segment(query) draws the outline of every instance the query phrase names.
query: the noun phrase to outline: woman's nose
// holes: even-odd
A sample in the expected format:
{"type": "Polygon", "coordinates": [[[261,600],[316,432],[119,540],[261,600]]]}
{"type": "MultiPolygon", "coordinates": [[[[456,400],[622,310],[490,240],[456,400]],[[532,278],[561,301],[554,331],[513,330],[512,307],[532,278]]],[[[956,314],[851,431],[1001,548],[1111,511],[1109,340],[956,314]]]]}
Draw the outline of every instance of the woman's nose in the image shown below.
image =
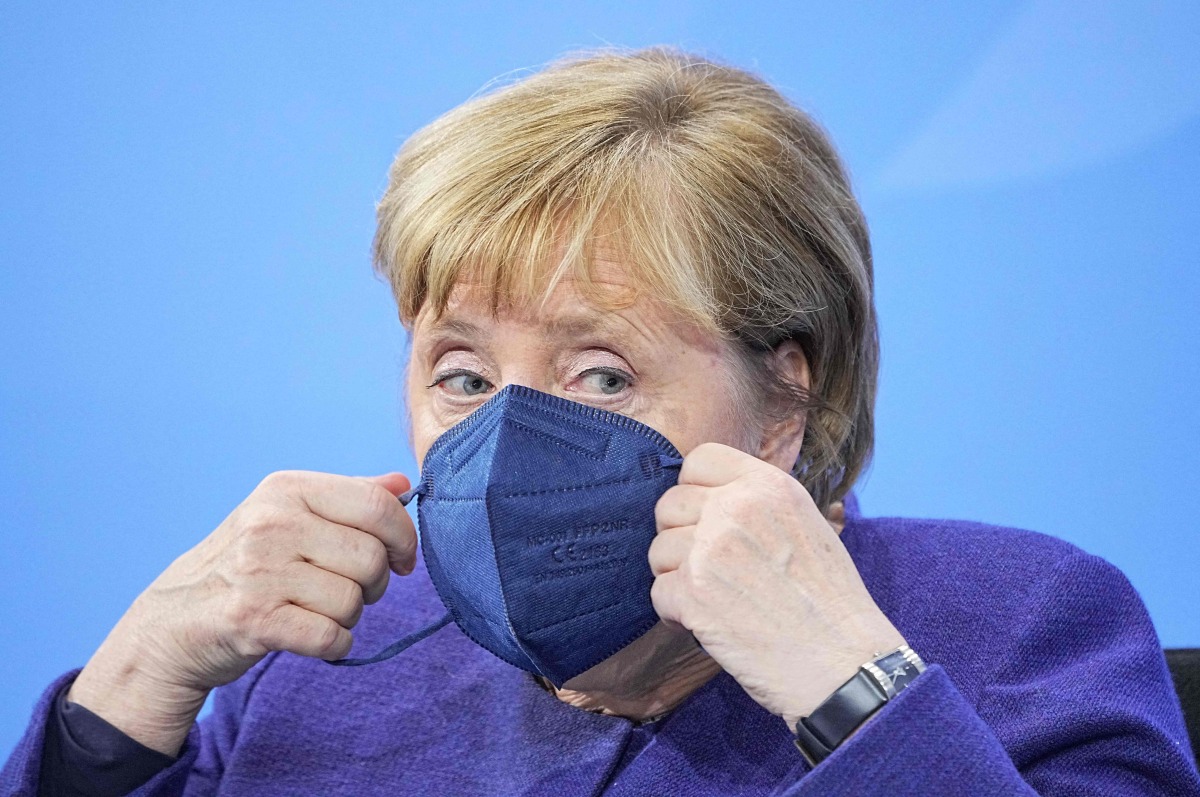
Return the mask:
{"type": "Polygon", "coordinates": [[[553,377],[533,369],[525,369],[518,371],[506,370],[501,380],[495,386],[496,392],[510,385],[518,385],[530,388],[544,393],[561,394],[561,388],[553,377]]]}

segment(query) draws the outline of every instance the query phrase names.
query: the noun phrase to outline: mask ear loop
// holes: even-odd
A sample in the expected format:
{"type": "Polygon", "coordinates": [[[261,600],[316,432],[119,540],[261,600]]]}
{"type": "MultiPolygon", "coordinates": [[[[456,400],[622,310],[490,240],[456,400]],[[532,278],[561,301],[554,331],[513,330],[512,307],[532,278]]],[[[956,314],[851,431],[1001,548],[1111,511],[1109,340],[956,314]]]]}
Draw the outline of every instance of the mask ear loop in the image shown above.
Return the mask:
{"type": "Polygon", "coordinates": [[[363,658],[346,658],[326,662],[335,666],[359,666],[377,663],[393,657],[419,642],[449,624],[453,620],[452,614],[448,613],[438,620],[423,628],[398,640],[372,656],[363,658]]]}
{"type": "MultiPolygon", "coordinates": [[[[447,625],[453,620],[452,614],[448,612],[442,617],[425,627],[394,642],[372,656],[363,658],[346,658],[325,662],[331,665],[338,666],[359,666],[377,663],[393,657],[426,638],[447,625]]],[[[398,500],[404,505],[410,503],[415,496],[425,493],[423,480],[419,485],[398,496],[398,500]]]]}

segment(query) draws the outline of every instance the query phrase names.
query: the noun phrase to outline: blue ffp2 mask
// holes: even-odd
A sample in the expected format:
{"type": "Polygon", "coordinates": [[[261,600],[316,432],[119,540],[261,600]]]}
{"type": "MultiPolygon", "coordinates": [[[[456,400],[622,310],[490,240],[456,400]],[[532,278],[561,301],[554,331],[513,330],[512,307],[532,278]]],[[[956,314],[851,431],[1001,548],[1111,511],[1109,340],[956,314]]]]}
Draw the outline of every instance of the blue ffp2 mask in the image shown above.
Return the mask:
{"type": "Polygon", "coordinates": [[[633,419],[512,384],[436,440],[424,459],[421,483],[400,500],[417,495],[422,550],[429,575],[449,614],[437,623],[400,640],[371,658],[338,660],[339,665],[368,664],[391,657],[453,620],[469,638],[505,661],[560,685],[614,654],[650,629],[659,620],[649,597],[653,577],[646,556],[655,534],[654,508],[660,496],[676,482],[682,458],[665,436],[633,419]]]}

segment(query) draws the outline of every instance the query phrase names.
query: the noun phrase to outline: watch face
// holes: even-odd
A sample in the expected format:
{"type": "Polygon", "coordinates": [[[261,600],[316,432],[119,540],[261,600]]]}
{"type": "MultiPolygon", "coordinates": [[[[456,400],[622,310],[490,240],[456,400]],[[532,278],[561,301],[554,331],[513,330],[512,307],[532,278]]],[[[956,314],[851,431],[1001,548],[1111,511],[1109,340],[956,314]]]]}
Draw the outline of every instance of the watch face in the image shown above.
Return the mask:
{"type": "Polygon", "coordinates": [[[894,688],[897,692],[904,688],[914,678],[919,674],[916,667],[909,662],[901,652],[896,652],[874,662],[876,666],[886,674],[892,682],[894,688]]]}

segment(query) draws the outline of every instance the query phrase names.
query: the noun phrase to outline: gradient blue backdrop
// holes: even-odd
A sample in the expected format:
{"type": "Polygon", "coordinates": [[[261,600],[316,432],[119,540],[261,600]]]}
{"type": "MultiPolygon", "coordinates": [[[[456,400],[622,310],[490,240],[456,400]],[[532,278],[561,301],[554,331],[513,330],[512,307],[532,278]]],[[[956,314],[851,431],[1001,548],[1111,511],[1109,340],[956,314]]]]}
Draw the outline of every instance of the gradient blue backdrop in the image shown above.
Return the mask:
{"type": "Polygon", "coordinates": [[[1198,645],[1200,421],[1196,310],[1200,289],[1200,6],[1189,0],[1151,4],[986,1],[895,4],[674,2],[564,7],[560,2],[380,4],[7,4],[0,18],[0,424],[0,755],[15,742],[34,698],[56,673],[83,663],[130,602],[171,560],[202,538],[270,471],[289,467],[358,474],[414,469],[400,403],[404,340],[388,290],[369,270],[373,212],[391,157],[403,138],[499,75],[583,45],[674,43],[757,69],[827,125],[852,169],[874,233],[883,358],[876,462],[860,493],[867,513],[971,518],[1031,528],[1063,537],[1120,565],[1141,592],[1166,645],[1198,645]]]}

